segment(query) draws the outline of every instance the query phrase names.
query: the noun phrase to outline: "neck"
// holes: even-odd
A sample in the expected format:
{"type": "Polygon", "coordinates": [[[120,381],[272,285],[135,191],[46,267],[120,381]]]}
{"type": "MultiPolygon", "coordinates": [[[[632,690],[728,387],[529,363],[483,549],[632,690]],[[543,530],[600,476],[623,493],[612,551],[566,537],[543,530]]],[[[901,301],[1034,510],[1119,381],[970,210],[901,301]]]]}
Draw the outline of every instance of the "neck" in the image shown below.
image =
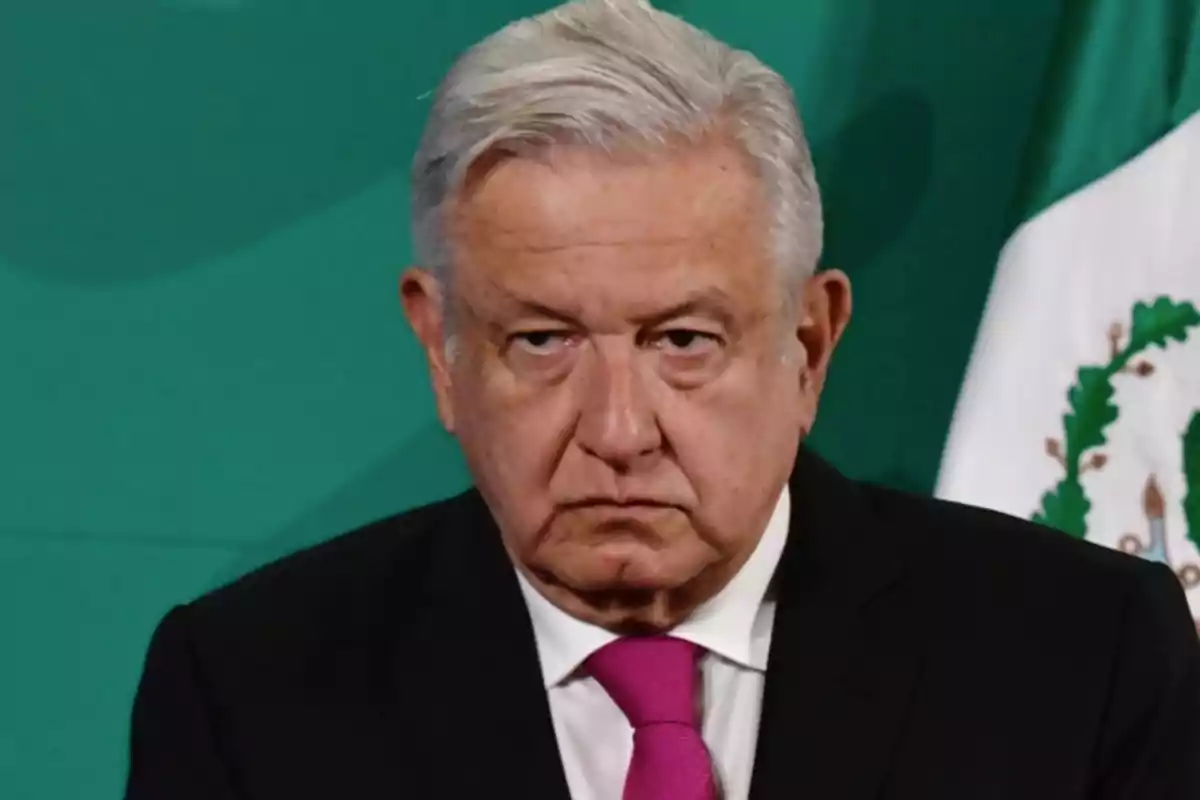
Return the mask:
{"type": "Polygon", "coordinates": [[[735,576],[753,552],[757,539],[732,558],[716,562],[685,584],[669,589],[619,589],[592,591],[575,590],[555,579],[553,575],[522,567],[522,572],[534,587],[554,605],[574,617],[622,635],[662,633],[673,629],[693,614],[695,610],[717,595],[735,576]]]}

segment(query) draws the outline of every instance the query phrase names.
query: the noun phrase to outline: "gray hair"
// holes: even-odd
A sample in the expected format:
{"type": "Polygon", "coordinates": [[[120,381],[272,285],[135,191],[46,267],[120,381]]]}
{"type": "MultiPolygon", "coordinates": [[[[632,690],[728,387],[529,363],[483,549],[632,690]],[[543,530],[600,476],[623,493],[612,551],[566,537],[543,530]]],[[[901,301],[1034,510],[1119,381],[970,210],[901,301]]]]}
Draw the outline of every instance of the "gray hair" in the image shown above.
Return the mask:
{"type": "Polygon", "coordinates": [[[486,154],[506,151],[521,153],[558,143],[576,143],[608,150],[638,145],[665,146],[682,136],[694,141],[713,131],[727,132],[746,151],[762,180],[771,215],[774,256],[785,277],[800,282],[814,272],[820,256],[823,224],[820,199],[810,154],[791,89],[784,79],[748,52],[736,50],[673,15],[652,8],[645,0],[578,0],[510,24],[463,53],[439,86],[412,168],[412,233],[415,259],[445,287],[450,277],[452,255],[442,209],[460,187],[470,167],[486,154]]]}

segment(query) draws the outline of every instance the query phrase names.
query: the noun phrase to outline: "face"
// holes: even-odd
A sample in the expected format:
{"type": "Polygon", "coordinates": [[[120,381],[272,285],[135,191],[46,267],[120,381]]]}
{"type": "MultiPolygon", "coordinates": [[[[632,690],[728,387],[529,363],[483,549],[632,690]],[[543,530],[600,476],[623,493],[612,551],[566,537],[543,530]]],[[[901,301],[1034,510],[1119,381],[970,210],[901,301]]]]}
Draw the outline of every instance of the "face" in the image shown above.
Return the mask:
{"type": "Polygon", "coordinates": [[[441,288],[422,269],[409,270],[401,285],[406,313],[427,354],[441,420],[456,437],[516,565],[549,600],[576,616],[615,629],[668,628],[721,588],[753,551],[792,468],[798,444],[813,422],[829,355],[850,312],[848,282],[839,272],[822,272],[805,286],[786,286],[770,257],[766,209],[760,185],[740,150],[720,141],[625,159],[571,145],[555,148],[537,158],[511,157],[474,176],[449,211],[455,263],[453,285],[441,288]],[[445,355],[446,312],[452,314],[456,344],[452,360],[445,355]]]}

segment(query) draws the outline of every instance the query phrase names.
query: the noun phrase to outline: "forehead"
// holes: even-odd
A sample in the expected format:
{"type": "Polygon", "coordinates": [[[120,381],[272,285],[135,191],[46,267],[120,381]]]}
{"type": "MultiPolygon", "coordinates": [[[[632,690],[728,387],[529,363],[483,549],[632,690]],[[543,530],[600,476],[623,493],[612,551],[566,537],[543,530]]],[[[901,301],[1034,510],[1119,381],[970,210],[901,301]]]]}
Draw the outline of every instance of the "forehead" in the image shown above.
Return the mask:
{"type": "Polygon", "coordinates": [[[578,146],[554,147],[537,158],[511,157],[495,164],[472,180],[451,207],[448,219],[461,289],[491,285],[597,301],[623,294],[650,302],[654,295],[689,293],[713,285],[732,296],[755,290],[769,272],[768,224],[761,184],[741,151],[730,143],[716,142],[672,148],[651,154],[616,156],[578,146]]]}

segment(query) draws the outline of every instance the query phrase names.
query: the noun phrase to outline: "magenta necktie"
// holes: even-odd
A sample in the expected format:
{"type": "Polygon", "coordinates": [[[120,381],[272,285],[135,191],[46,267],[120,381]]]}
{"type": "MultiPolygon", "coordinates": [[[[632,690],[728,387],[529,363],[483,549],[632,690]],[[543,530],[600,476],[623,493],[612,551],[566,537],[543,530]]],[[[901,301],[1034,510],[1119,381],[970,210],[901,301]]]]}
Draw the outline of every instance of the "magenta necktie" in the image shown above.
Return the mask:
{"type": "Polygon", "coordinates": [[[591,656],[586,663],[587,670],[601,685],[624,713],[633,729],[633,753],[624,788],[623,800],[715,800],[715,790],[711,760],[701,736],[697,694],[697,668],[700,648],[689,642],[665,636],[625,637],[606,645],[591,656]]]}

